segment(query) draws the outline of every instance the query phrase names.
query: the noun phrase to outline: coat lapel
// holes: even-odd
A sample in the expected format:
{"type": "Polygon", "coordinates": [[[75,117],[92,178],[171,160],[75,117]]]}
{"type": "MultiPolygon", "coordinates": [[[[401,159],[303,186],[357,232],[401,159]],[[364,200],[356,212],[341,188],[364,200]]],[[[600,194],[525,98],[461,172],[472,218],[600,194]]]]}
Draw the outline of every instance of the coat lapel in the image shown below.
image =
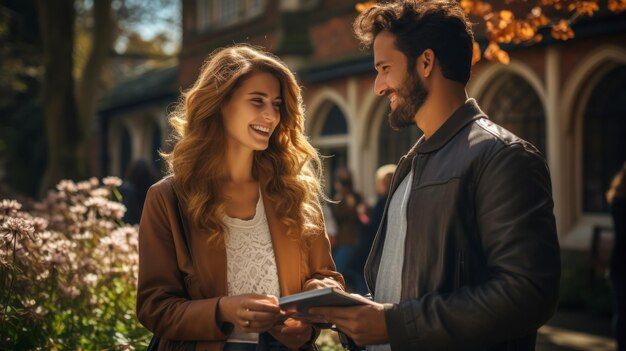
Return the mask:
{"type": "MultiPolygon", "coordinates": [[[[302,252],[299,241],[287,237],[287,226],[279,220],[274,204],[268,197],[262,188],[261,193],[271,235],[276,262],[281,293],[281,296],[286,296],[301,291],[302,287],[301,276],[302,252]]],[[[261,179],[261,184],[264,184],[263,179],[261,179]]]]}
{"type": "Polygon", "coordinates": [[[198,273],[198,279],[201,285],[201,290],[205,296],[220,296],[228,294],[227,281],[227,258],[225,246],[221,244],[219,245],[208,241],[209,233],[202,229],[196,227],[195,235],[191,236],[193,259],[198,273]]]}

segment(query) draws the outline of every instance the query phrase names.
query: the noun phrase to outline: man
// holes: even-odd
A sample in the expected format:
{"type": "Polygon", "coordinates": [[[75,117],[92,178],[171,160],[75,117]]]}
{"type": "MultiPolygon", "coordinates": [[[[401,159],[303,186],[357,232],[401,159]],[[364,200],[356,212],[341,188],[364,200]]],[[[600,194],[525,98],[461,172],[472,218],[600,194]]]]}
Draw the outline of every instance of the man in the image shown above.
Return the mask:
{"type": "Polygon", "coordinates": [[[537,329],[551,317],[557,304],[560,261],[549,175],[545,161],[535,147],[490,121],[473,99],[468,99],[465,88],[470,76],[473,34],[463,11],[455,1],[432,0],[380,3],[360,14],[354,25],[357,36],[367,45],[373,45],[376,72],[375,93],[389,98],[391,106],[389,121],[392,127],[399,128],[415,123],[425,134],[399,162],[381,224],[365,267],[366,282],[377,303],[373,305],[347,308],[316,308],[309,311],[324,317],[360,345],[369,345],[367,350],[534,350],[537,329]]]}

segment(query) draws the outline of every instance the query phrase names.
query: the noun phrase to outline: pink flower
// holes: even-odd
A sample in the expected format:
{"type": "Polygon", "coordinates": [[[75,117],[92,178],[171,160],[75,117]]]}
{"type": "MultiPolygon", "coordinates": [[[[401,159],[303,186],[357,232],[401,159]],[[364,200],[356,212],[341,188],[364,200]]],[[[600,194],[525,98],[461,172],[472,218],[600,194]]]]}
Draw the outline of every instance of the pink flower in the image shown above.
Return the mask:
{"type": "Polygon", "coordinates": [[[60,192],[67,193],[73,193],[77,191],[78,190],[76,185],[73,181],[69,180],[61,180],[57,186],[57,188],[60,192]]]}
{"type": "Polygon", "coordinates": [[[35,230],[32,222],[21,218],[14,218],[8,217],[2,227],[3,230],[18,236],[31,236],[35,230]]]}
{"type": "Polygon", "coordinates": [[[111,187],[117,187],[121,186],[122,182],[122,181],[120,178],[112,176],[108,176],[110,177],[104,177],[102,181],[105,186],[110,188],[111,187]]]}
{"type": "Polygon", "coordinates": [[[3,199],[0,203],[0,214],[4,213],[6,215],[10,215],[8,216],[15,215],[15,214],[22,206],[20,203],[15,200],[3,199]]]}

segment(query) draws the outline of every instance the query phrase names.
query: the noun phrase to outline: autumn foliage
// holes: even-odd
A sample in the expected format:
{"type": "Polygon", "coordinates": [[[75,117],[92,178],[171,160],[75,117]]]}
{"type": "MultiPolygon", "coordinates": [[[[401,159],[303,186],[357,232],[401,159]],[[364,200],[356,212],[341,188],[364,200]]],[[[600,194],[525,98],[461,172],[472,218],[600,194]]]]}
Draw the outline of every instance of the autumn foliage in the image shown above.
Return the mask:
{"type": "MultiPolygon", "coordinates": [[[[473,22],[483,26],[489,44],[482,54],[478,44],[474,42],[474,52],[473,63],[477,62],[483,55],[487,60],[508,63],[510,59],[508,53],[500,48],[500,44],[514,44],[539,42],[543,40],[543,36],[538,31],[543,28],[550,28],[550,35],[557,40],[566,40],[574,38],[575,34],[572,28],[572,24],[583,16],[592,16],[601,10],[600,0],[509,0],[499,1],[459,0],[460,5],[473,22]]],[[[626,0],[608,0],[606,6],[612,13],[619,13],[626,10],[626,0]]],[[[371,0],[357,5],[356,10],[360,12],[374,5],[377,1],[371,0]]]]}

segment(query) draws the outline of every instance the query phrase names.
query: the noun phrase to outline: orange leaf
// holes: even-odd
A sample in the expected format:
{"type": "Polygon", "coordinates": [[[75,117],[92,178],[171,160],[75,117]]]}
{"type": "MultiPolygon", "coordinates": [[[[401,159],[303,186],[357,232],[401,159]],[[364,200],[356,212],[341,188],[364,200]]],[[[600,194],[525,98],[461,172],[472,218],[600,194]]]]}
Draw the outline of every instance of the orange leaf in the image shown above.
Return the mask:
{"type": "Polygon", "coordinates": [[[608,8],[614,13],[618,13],[622,12],[626,10],[626,0],[609,0],[608,4],[608,8]]]}
{"type": "Polygon", "coordinates": [[[568,10],[571,11],[577,11],[575,12],[581,15],[588,14],[586,15],[592,16],[595,12],[599,10],[599,6],[598,5],[597,0],[595,0],[590,1],[577,1],[568,5],[568,10]]]}
{"type": "Polygon", "coordinates": [[[514,17],[513,12],[512,12],[508,10],[501,10],[499,14],[501,19],[505,21],[511,21],[514,17]]]}
{"type": "Polygon", "coordinates": [[[479,44],[475,41],[473,41],[473,49],[472,62],[472,66],[476,63],[480,61],[481,56],[481,52],[479,44]]]}
{"type": "Polygon", "coordinates": [[[366,2],[356,4],[355,7],[356,11],[360,13],[372,7],[376,4],[376,2],[375,0],[371,0],[366,2]]]}
{"type": "Polygon", "coordinates": [[[504,64],[508,64],[510,62],[510,58],[508,54],[500,48],[498,44],[494,42],[491,42],[488,47],[484,54],[485,58],[491,61],[497,60],[502,63],[504,64]]]}
{"type": "Polygon", "coordinates": [[[560,20],[559,22],[552,27],[551,32],[552,37],[556,39],[563,40],[567,40],[573,38],[574,38],[574,33],[569,24],[568,21],[564,20],[560,20]]]}

